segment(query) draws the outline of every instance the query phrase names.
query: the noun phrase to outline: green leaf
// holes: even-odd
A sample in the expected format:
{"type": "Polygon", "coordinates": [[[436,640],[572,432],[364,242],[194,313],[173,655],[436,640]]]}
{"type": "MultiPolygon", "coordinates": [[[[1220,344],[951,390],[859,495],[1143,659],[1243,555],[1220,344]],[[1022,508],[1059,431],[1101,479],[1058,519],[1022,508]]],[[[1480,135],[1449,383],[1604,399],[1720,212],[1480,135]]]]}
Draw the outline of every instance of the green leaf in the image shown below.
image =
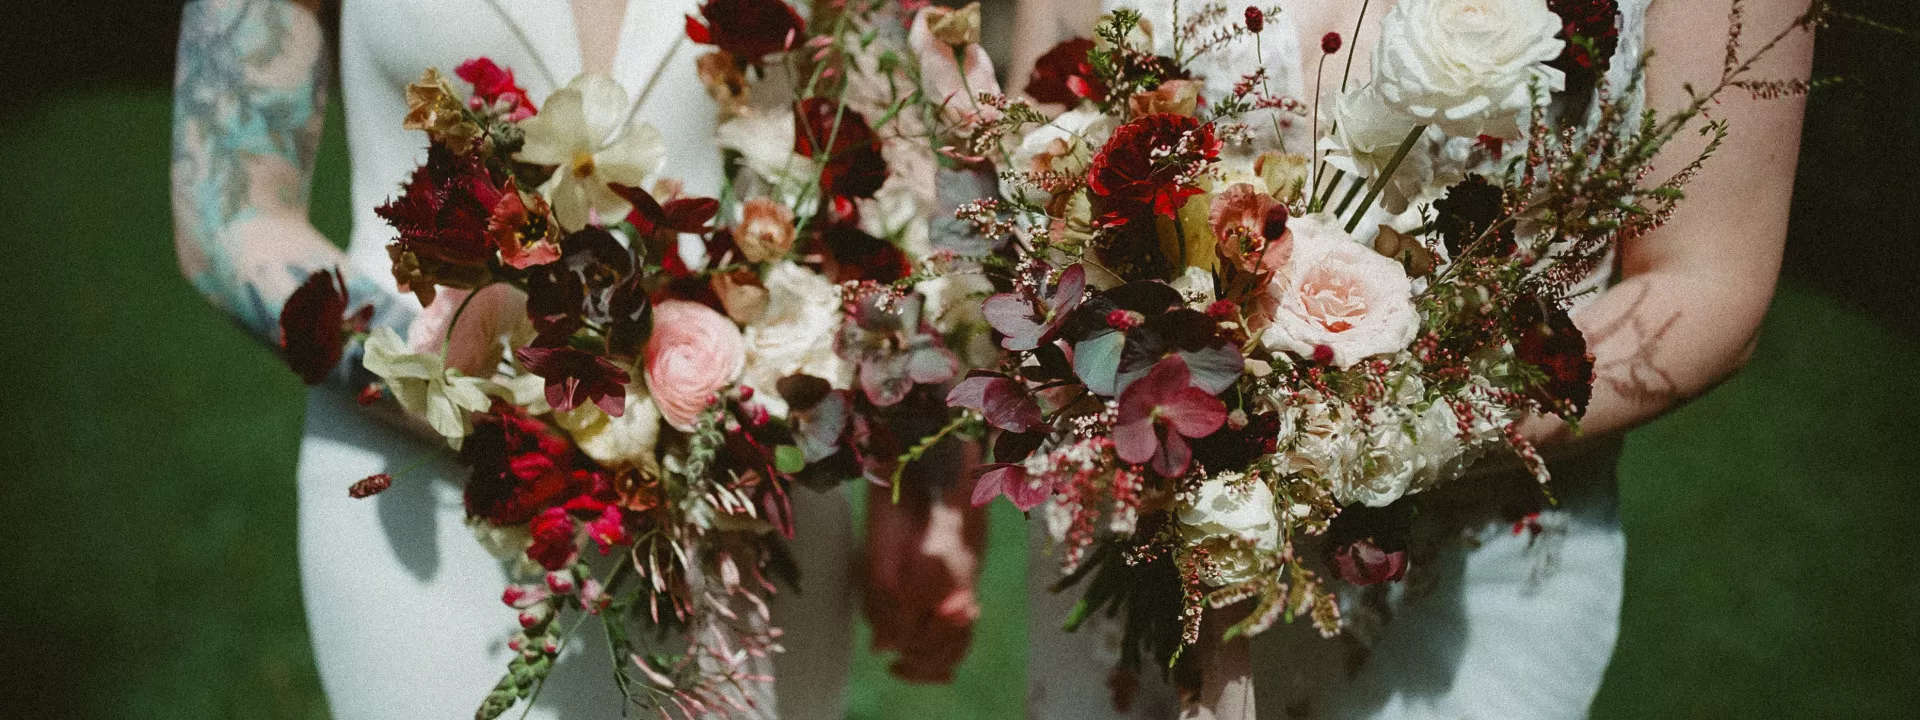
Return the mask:
{"type": "Polygon", "coordinates": [[[805,454],[799,447],[792,445],[780,445],[775,448],[775,467],[780,472],[788,474],[797,473],[805,469],[806,463],[805,454]]]}

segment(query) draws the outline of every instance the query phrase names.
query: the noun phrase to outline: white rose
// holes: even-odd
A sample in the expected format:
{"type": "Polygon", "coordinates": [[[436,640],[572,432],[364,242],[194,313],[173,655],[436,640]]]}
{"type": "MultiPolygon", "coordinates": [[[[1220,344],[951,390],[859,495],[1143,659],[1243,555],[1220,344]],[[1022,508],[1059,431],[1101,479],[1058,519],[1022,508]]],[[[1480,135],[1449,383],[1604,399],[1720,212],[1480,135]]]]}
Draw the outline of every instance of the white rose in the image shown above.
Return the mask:
{"type": "Polygon", "coordinates": [[[1407,347],[1419,330],[1420,317],[1412,301],[1413,285],[1400,264],[1377,253],[1343,230],[1336,219],[1323,214],[1298,217],[1288,224],[1294,241],[1290,256],[1266,289],[1273,306],[1272,324],[1262,333],[1261,341],[1269,350],[1290,352],[1302,358],[1314,358],[1318,347],[1330,349],[1332,364],[1345,369],[1370,356],[1397,352],[1407,347]]]}
{"type": "Polygon", "coordinates": [[[1281,438],[1292,437],[1292,444],[1279,460],[1282,472],[1304,472],[1335,483],[1342,483],[1350,472],[1357,472],[1360,466],[1361,443],[1364,435],[1352,410],[1345,405],[1327,402],[1318,402],[1298,406],[1283,418],[1290,427],[1283,427],[1281,438]]]}
{"type": "Polygon", "coordinates": [[[746,366],[740,382],[756,391],[756,398],[776,416],[785,416],[787,407],[775,388],[780,379],[800,372],[828,380],[835,388],[849,387],[851,368],[834,350],[834,339],[841,320],[839,295],[835,286],[824,277],[788,261],[781,261],[769,270],[763,281],[768,291],[768,303],[765,312],[743,331],[746,348],[746,366]]]}
{"type": "Polygon", "coordinates": [[[1383,100],[1424,123],[1434,125],[1450,136],[1469,138],[1488,135],[1506,139],[1521,137],[1522,124],[1534,105],[1532,87],[1553,92],[1565,88],[1564,74],[1545,65],[1561,53],[1565,42],[1556,38],[1563,21],[1541,0],[1402,0],[1382,21],[1380,41],[1373,54],[1374,82],[1383,100]]]}
{"type": "Polygon", "coordinates": [[[1075,109],[1062,114],[1048,124],[1039,126],[1027,133],[1012,153],[1009,168],[1016,175],[1001,180],[1003,196],[1042,206],[1052,198],[1050,194],[1026,182],[1023,177],[1025,173],[1044,172],[1075,174],[1084,171],[1090,162],[1093,148],[1103,144],[1117,126],[1117,119],[1092,109],[1075,109]]]}
{"type": "MultiPolygon", "coordinates": [[[[1386,104],[1372,85],[1342,94],[1329,105],[1325,120],[1332,130],[1318,145],[1330,166],[1345,172],[1350,179],[1374,179],[1384,172],[1408,134],[1421,122],[1407,113],[1386,104]]],[[[1473,148],[1472,140],[1448,137],[1438,129],[1430,127],[1404,159],[1380,197],[1381,207],[1394,214],[1404,213],[1411,205],[1437,200],[1444,189],[1465,179],[1473,148]]]]}
{"type": "Polygon", "coordinates": [[[1268,558],[1281,548],[1281,527],[1275,512],[1275,497],[1267,484],[1256,479],[1251,481],[1240,473],[1224,473],[1202,483],[1187,499],[1190,503],[1182,508],[1179,514],[1182,537],[1209,552],[1212,567],[1204,581],[1216,586],[1228,585],[1252,579],[1269,566],[1268,558]]]}

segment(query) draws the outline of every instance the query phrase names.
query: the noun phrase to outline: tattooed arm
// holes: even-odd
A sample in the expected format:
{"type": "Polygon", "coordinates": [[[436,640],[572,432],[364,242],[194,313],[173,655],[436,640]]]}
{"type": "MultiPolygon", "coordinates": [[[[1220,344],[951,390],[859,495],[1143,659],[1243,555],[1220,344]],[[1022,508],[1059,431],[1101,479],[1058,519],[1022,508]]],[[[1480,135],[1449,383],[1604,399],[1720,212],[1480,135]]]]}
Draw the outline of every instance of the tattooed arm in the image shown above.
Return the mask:
{"type": "MultiPolygon", "coordinates": [[[[178,55],[173,132],[172,195],[178,256],[182,271],[201,293],[260,341],[279,347],[279,312],[290,294],[315,271],[338,268],[346,278],[351,307],[374,306],[376,323],[403,327],[411,310],[386,283],[355,272],[342,252],[311,226],[308,205],[331,68],[326,38],[316,13],[320,0],[195,0],[185,5],[178,55]]],[[[327,382],[353,390],[364,381],[357,352],[351,350],[327,382]]]]}
{"type": "MultiPolygon", "coordinates": [[[[1706,392],[1741,368],[1754,351],[1760,326],[1773,295],[1784,248],[1805,103],[1803,98],[1756,100],[1743,91],[1731,88],[1710,110],[1712,117],[1730,122],[1730,134],[1723,148],[1687,188],[1687,197],[1668,226],[1621,247],[1623,279],[1574,317],[1596,358],[1594,396],[1577,438],[1593,438],[1625,430],[1651,420],[1706,392]]],[[[1668,112],[1689,102],[1688,87],[1712,88],[1722,69],[1724,47],[1711,39],[1725,37],[1731,0],[1654,2],[1647,20],[1647,43],[1656,54],[1648,67],[1648,104],[1668,112]]],[[[1808,0],[1744,0],[1747,53],[1801,16],[1808,0]]],[[[1796,32],[1755,66],[1755,78],[1807,78],[1811,70],[1813,36],[1796,32]]],[[[1577,437],[1572,428],[1551,417],[1528,420],[1524,434],[1544,445],[1565,444],[1577,437]]],[[[1666,177],[1705,143],[1685,132],[1664,153],[1652,177],[1666,177]]]]}

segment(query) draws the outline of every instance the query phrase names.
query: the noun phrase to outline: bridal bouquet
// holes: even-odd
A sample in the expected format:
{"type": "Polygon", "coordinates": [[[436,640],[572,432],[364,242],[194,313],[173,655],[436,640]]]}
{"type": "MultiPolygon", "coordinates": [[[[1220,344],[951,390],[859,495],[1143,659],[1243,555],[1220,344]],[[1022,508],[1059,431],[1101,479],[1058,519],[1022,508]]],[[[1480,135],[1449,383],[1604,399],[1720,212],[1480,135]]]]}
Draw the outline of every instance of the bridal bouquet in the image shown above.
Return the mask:
{"type": "MultiPolygon", "coordinates": [[[[1273,10],[1202,2],[1163,28],[1124,8],[1101,19],[1094,39],[1068,41],[1041,57],[1026,94],[1063,112],[985,92],[977,100],[996,111],[975,123],[964,147],[999,163],[1004,199],[971,203],[959,211],[983,236],[1009,238],[1016,252],[984,311],[1007,355],[997,369],[972,371],[946,398],[992,428],[992,464],[983,468],[974,502],[1005,496],[1022,511],[1037,511],[1063,549],[1063,588],[1084,587],[1069,628],[1093,613],[1124,614],[1123,660],[1136,669],[1148,657],[1166,667],[1201,637],[1203,616],[1231,605],[1246,608],[1219,620],[1228,640],[1304,615],[1327,635],[1342,625],[1332,580],[1363,586],[1402,578],[1411,507],[1401,499],[1445,484],[1490,450],[1511,449],[1543,483],[1548,470],[1514,425],[1534,412],[1578,421],[1592,394],[1593,359],[1568,310],[1609,269],[1615,247],[1662,225],[1711,147],[1675,177],[1646,180],[1650,160],[1721,92],[1734,87],[1765,96],[1805,91],[1805,83],[1748,79],[1754,54],[1742,54],[1735,31],[1722,80],[1671,116],[1637,110],[1640,58],[1616,56],[1616,8],[1606,0],[1401,0],[1382,21],[1372,72],[1318,106],[1272,93],[1259,37],[1273,10]],[[1615,62],[1631,71],[1619,87],[1607,75],[1615,62]]],[[[1322,56],[1337,55],[1343,38],[1326,36],[1322,56]]],[[[1818,6],[1786,33],[1819,23],[1818,6]]],[[[1726,127],[1710,122],[1705,130],[1716,146],[1726,127]]]]}
{"type": "MultiPolygon", "coordinates": [[[[614,679],[631,702],[666,715],[748,712],[781,633],[767,622],[771,579],[795,574],[781,542],[793,533],[788,494],[794,483],[823,484],[860,476],[898,481],[909,462],[928,462],[954,427],[943,399],[962,362],[946,340],[970,337],[963,282],[947,276],[956,253],[936,249],[926,226],[933,213],[931,149],[912,139],[916,94],[900,81],[904,21],[880,4],[848,3],[805,20],[781,0],[710,0],[685,25],[689,40],[710,47],[697,66],[720,111],[718,138],[669,138],[631,117],[632,98],[608,77],[582,75],[535,106],[509,70],[481,57],[456,68],[469,93],[432,68],[408,88],[407,128],[426,131],[429,157],[380,213],[398,234],[389,250],[395,280],[426,306],[407,336],[342,316],[348,304],[337,273],[319,272],[289,301],[282,319],[287,357],[310,381],[326,376],[351,341],[364,337],[364,367],[379,379],[361,395],[369,404],[387,395],[442,435],[468,469],[464,504],[476,533],[535,580],[504,589],[521,628],[507,643],[517,654],[477,715],[487,719],[534,695],[576,625],[596,615],[616,652],[614,679]],[[730,177],[717,198],[695,196],[665,174],[666,143],[717,143],[730,177]],[[668,647],[636,635],[641,632],[685,641],[668,647]]],[[[356,498],[379,492],[395,480],[382,474],[352,486],[356,498]]]]}

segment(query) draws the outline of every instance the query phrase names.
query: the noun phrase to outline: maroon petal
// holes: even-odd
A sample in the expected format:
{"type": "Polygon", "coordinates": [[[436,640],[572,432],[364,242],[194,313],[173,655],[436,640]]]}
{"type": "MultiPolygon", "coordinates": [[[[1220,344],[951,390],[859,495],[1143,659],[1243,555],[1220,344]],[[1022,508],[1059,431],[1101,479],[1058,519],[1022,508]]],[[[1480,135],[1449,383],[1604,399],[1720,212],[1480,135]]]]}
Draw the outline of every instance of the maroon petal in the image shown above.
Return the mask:
{"type": "Polygon", "coordinates": [[[1167,423],[1173,434],[1193,438],[1205,437],[1217,431],[1224,424],[1227,414],[1226,406],[1220,399],[1198,388],[1189,387],[1176,394],[1174,398],[1160,405],[1159,417],[1167,423]]]}
{"type": "Polygon", "coordinates": [[[1151,416],[1116,425],[1113,429],[1112,434],[1116,452],[1123,461],[1134,464],[1144,463],[1154,458],[1158,451],[1160,445],[1151,416]]]}
{"type": "Polygon", "coordinates": [[[1165,478],[1176,478],[1184,475],[1191,463],[1191,448],[1184,438],[1175,432],[1167,431],[1159,451],[1152,457],[1152,468],[1165,478]]]}

